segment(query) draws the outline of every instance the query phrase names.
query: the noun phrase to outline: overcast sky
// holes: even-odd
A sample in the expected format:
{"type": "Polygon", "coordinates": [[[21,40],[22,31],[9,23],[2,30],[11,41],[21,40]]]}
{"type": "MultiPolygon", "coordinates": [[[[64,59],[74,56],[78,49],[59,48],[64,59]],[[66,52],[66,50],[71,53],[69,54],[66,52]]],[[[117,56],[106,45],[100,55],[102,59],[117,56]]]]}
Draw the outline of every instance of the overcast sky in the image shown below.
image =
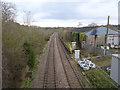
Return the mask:
{"type": "Polygon", "coordinates": [[[51,27],[49,26],[55,27],[59,26],[66,27],[75,27],[77,26],[79,22],[81,22],[83,26],[87,25],[93,22],[97,23],[98,24],[106,24],[107,22],[107,17],[109,14],[110,18],[110,24],[117,24],[118,22],[118,1],[120,0],[3,0],[5,1],[12,2],[16,5],[17,9],[17,19],[16,17],[17,22],[22,23],[24,22],[23,18],[25,17],[24,12],[30,11],[32,14],[33,19],[33,23],[31,24],[37,25],[43,27],[51,27]]]}

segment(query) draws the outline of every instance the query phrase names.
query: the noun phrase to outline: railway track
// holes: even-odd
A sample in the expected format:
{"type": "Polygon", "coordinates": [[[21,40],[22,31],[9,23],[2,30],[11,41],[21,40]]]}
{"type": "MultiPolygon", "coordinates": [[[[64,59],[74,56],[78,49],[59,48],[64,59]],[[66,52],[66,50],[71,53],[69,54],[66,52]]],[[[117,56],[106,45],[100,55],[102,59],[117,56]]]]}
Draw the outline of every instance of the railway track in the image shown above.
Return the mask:
{"type": "Polygon", "coordinates": [[[43,88],[55,88],[53,89],[62,88],[84,88],[84,87],[81,81],[79,74],[78,75],[77,71],[72,64],[71,65],[70,59],[66,51],[64,46],[63,45],[63,44],[59,38],[58,37],[56,32],[50,39],[48,51],[47,49],[47,53],[48,52],[46,57],[45,62],[43,66],[45,67],[43,68],[41,68],[41,73],[39,79],[40,77],[40,81],[37,82],[41,85],[38,87],[43,88]]]}
{"type": "Polygon", "coordinates": [[[54,35],[53,35],[50,42],[50,47],[48,53],[46,64],[46,66],[44,75],[43,88],[56,88],[56,76],[55,65],[54,52],[54,35]]]}
{"type": "Polygon", "coordinates": [[[66,51],[65,50],[65,46],[64,48],[63,44],[59,38],[57,38],[57,44],[59,52],[61,59],[61,63],[62,61],[63,66],[66,76],[69,86],[69,88],[80,88],[84,89],[84,86],[82,82],[81,81],[80,76],[78,72],[75,68],[71,63],[70,60],[71,60],[66,51]]]}
{"type": "MultiPolygon", "coordinates": [[[[85,89],[85,85],[83,83],[81,79],[80,73],[79,72],[75,66],[76,62],[73,60],[72,59],[68,52],[67,53],[66,47],[61,39],[58,37],[62,46],[62,48],[64,52],[66,55],[66,57],[75,75],[78,81],[81,86],[82,89],[85,89]]],[[[87,85],[87,87],[88,87],[88,86],[87,85]]]]}

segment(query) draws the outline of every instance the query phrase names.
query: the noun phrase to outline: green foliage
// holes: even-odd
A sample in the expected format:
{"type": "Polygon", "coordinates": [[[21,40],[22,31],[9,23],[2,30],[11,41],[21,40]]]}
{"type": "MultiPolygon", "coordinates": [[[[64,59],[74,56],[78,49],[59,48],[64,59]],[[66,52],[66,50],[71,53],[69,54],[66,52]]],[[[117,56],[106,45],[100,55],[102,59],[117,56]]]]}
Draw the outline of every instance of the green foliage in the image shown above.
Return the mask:
{"type": "Polygon", "coordinates": [[[85,34],[86,33],[80,33],[80,40],[81,44],[84,38],[85,34]]]}
{"type": "Polygon", "coordinates": [[[28,78],[24,81],[24,88],[29,88],[31,84],[31,80],[32,79],[28,78]]]}
{"type": "Polygon", "coordinates": [[[79,33],[75,32],[73,32],[72,35],[73,40],[71,41],[78,42],[79,40],[79,33]]]}
{"type": "Polygon", "coordinates": [[[71,43],[67,42],[64,42],[68,48],[70,53],[72,53],[72,47],[71,43]]]}
{"type": "Polygon", "coordinates": [[[78,42],[78,41],[80,37],[80,41],[83,41],[83,39],[85,35],[85,33],[80,33],[80,34],[76,32],[73,32],[72,35],[73,41],[78,42]],[[78,38],[78,36],[79,36],[79,37],[78,38]]]}
{"type": "Polygon", "coordinates": [[[23,45],[24,49],[25,49],[25,53],[29,56],[28,64],[31,69],[33,69],[33,68],[35,64],[35,54],[33,50],[33,48],[31,44],[27,42],[26,41],[23,45]]]}

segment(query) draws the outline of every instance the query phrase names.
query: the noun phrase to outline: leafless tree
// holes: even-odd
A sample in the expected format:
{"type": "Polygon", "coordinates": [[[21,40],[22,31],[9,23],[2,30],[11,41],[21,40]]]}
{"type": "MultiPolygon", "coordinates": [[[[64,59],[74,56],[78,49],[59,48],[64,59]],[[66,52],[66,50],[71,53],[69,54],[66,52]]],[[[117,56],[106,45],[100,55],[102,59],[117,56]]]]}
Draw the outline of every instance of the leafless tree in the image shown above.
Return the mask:
{"type": "Polygon", "coordinates": [[[78,27],[83,25],[82,24],[80,21],[78,24],[78,27]]]}
{"type": "Polygon", "coordinates": [[[31,12],[29,11],[24,12],[25,15],[23,17],[24,24],[28,25],[29,27],[33,21],[33,16],[31,12]]]}
{"type": "Polygon", "coordinates": [[[2,20],[3,22],[14,21],[16,14],[16,7],[13,3],[5,2],[0,2],[0,3],[2,7],[2,20]]]}

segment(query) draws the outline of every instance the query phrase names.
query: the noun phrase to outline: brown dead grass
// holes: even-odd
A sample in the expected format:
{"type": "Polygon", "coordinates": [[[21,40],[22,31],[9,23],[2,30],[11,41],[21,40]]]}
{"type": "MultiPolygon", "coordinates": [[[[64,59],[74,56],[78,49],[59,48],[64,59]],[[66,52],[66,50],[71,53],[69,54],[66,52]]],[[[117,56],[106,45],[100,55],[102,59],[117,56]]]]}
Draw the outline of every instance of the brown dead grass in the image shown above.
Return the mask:
{"type": "Polygon", "coordinates": [[[3,29],[2,45],[3,45],[2,49],[3,53],[2,52],[3,58],[3,87],[6,88],[10,87],[17,88],[18,88],[22,86],[23,81],[25,78],[26,71],[28,71],[28,67],[27,63],[28,61],[28,57],[25,53],[23,46],[24,42],[27,41],[32,44],[33,49],[36,55],[36,56],[40,56],[41,53],[43,53],[43,49],[46,43],[49,39],[50,35],[56,30],[54,29],[44,29],[37,27],[31,27],[20,25],[16,23],[12,22],[7,22],[9,23],[3,23],[2,27],[3,29]]]}

